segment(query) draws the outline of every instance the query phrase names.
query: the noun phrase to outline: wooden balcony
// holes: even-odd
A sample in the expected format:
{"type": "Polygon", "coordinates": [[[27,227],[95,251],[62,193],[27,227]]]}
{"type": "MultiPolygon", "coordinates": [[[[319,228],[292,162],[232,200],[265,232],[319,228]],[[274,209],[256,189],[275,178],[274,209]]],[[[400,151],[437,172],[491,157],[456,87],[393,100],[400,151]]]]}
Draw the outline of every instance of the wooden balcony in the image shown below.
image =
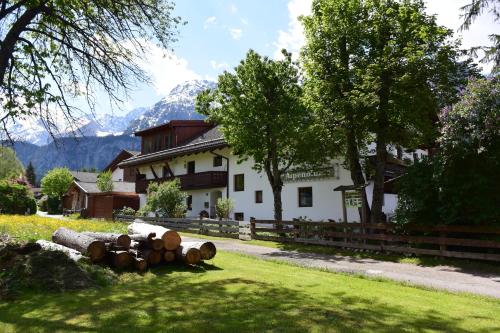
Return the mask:
{"type": "Polygon", "coordinates": [[[181,175],[173,177],[166,177],[155,179],[137,179],[135,183],[135,189],[136,193],[146,193],[147,188],[151,182],[155,182],[159,183],[172,180],[175,178],[179,178],[180,180],[181,189],[185,191],[187,190],[206,189],[210,188],[227,187],[227,171],[208,171],[193,174],[189,174],[181,175]]]}

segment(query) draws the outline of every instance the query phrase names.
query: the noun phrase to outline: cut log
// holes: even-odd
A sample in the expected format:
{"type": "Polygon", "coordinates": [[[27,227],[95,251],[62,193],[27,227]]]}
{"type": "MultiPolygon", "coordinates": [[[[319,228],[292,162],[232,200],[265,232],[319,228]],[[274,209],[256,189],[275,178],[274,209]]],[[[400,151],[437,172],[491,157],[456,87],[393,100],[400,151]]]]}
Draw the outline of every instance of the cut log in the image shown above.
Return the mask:
{"type": "Polygon", "coordinates": [[[195,248],[199,250],[201,255],[201,260],[209,260],[213,258],[216,254],[216,249],[215,245],[211,242],[183,242],[182,241],[181,246],[189,248],[195,248]]]}
{"type": "Polygon", "coordinates": [[[116,245],[127,249],[130,247],[131,239],[127,234],[112,233],[94,232],[82,232],[82,234],[86,235],[92,238],[102,241],[106,243],[112,243],[116,244],[116,245]]]}
{"type": "Polygon", "coordinates": [[[199,250],[195,248],[190,248],[181,246],[176,250],[176,256],[177,260],[183,261],[184,263],[192,265],[199,263],[201,260],[201,255],[199,250]]]}
{"type": "Polygon", "coordinates": [[[142,258],[132,257],[135,269],[141,272],[146,271],[148,266],[147,262],[146,260],[142,258]]]}
{"type": "Polygon", "coordinates": [[[54,232],[52,236],[52,240],[56,243],[76,250],[87,256],[94,262],[98,261],[104,258],[106,252],[105,243],[83,234],[81,234],[73,230],[61,227],[54,232]]]}
{"type": "Polygon", "coordinates": [[[147,242],[151,239],[155,237],[156,237],[156,233],[151,233],[146,235],[142,234],[131,234],[128,236],[132,239],[131,240],[139,242],[147,242]]]}
{"type": "Polygon", "coordinates": [[[140,251],[135,251],[135,255],[137,258],[141,258],[145,260],[146,260],[149,265],[156,265],[160,263],[162,259],[163,255],[162,251],[159,251],[150,249],[147,249],[140,251]]]}
{"type": "Polygon", "coordinates": [[[122,269],[131,266],[133,262],[133,258],[129,252],[125,251],[109,251],[108,254],[110,261],[111,265],[114,267],[122,269]]]}
{"type": "Polygon", "coordinates": [[[44,240],[39,240],[36,242],[43,250],[50,251],[60,251],[64,253],[72,260],[76,262],[84,257],[80,252],[71,248],[52,242],[44,240]]]}
{"type": "Polygon", "coordinates": [[[164,240],[163,242],[162,238],[154,237],[149,239],[148,244],[151,248],[158,251],[163,249],[164,247],[164,240]]]}
{"type": "Polygon", "coordinates": [[[168,263],[171,262],[175,261],[176,255],[175,256],[175,251],[170,251],[166,250],[163,256],[164,261],[168,263]]]}
{"type": "Polygon", "coordinates": [[[181,242],[181,238],[177,232],[160,226],[139,222],[136,220],[128,226],[128,230],[129,234],[137,234],[142,235],[146,237],[151,233],[155,233],[157,237],[161,238],[164,243],[164,248],[167,250],[176,250],[179,246],[181,242]]]}

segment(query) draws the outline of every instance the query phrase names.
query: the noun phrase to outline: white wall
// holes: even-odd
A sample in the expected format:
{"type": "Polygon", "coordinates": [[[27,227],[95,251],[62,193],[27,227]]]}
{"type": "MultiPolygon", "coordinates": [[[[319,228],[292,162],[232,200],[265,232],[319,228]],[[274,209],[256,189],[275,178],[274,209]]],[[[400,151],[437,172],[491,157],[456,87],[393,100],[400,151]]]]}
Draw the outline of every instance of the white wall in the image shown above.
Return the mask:
{"type": "Polygon", "coordinates": [[[124,169],[122,169],[117,167],[112,173],[112,180],[115,181],[123,181],[124,173],[124,169]]]}

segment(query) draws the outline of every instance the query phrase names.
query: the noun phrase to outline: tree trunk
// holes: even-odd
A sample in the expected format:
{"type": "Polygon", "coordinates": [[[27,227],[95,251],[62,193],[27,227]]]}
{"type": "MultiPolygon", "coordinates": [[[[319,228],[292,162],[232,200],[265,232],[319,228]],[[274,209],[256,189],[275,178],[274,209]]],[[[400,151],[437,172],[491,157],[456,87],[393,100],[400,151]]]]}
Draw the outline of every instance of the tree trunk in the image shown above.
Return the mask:
{"type": "Polygon", "coordinates": [[[199,250],[195,248],[187,247],[181,245],[176,251],[176,258],[181,261],[182,261],[187,264],[192,265],[199,263],[201,260],[201,254],[199,250]]]}
{"type": "Polygon", "coordinates": [[[165,251],[163,257],[164,261],[168,263],[175,261],[176,255],[175,251],[165,251]]]}
{"type": "Polygon", "coordinates": [[[182,241],[181,246],[191,248],[195,248],[199,250],[201,255],[201,260],[209,260],[213,258],[216,254],[216,249],[215,245],[211,242],[183,242],[182,241]]]}
{"type": "Polygon", "coordinates": [[[145,271],[147,269],[148,265],[146,260],[142,258],[132,256],[132,258],[135,269],[141,272],[145,271]]]}
{"type": "Polygon", "coordinates": [[[274,207],[274,219],[277,221],[282,221],[282,201],[281,197],[282,191],[282,186],[273,186],[274,207]]]}
{"type": "Polygon", "coordinates": [[[100,240],[106,243],[113,243],[120,247],[122,247],[126,249],[130,248],[131,240],[131,239],[128,235],[124,234],[112,233],[90,232],[83,232],[81,233],[95,239],[100,240]]]}
{"type": "Polygon", "coordinates": [[[106,252],[105,243],[80,233],[74,231],[70,229],[63,228],[59,228],[52,234],[52,239],[55,243],[69,247],[78,251],[87,256],[94,262],[98,261],[104,258],[106,252]]]}
{"type": "Polygon", "coordinates": [[[380,133],[377,137],[376,160],[376,164],[374,180],[372,202],[371,223],[378,223],[382,221],[382,213],[384,193],[385,168],[387,155],[385,135],[380,135],[380,133]]]}
{"type": "Polygon", "coordinates": [[[164,244],[164,248],[167,250],[176,250],[179,246],[181,242],[181,239],[179,235],[176,231],[164,228],[164,227],[149,224],[141,222],[136,222],[137,220],[128,226],[128,230],[129,234],[138,234],[143,236],[147,238],[151,233],[155,233],[157,237],[159,237],[163,240],[164,244]]]}
{"type": "Polygon", "coordinates": [[[158,251],[150,249],[144,249],[146,250],[142,250],[134,251],[137,258],[142,258],[147,261],[148,265],[155,265],[160,263],[162,259],[163,255],[162,251],[158,251]]]}
{"type": "Polygon", "coordinates": [[[50,251],[60,251],[64,253],[72,260],[76,262],[85,257],[78,251],[68,247],[52,242],[44,240],[38,240],[36,243],[40,245],[43,250],[50,251]]]}
{"type": "Polygon", "coordinates": [[[117,268],[121,269],[126,268],[132,265],[133,263],[133,258],[129,252],[127,251],[109,251],[107,255],[108,255],[110,264],[114,267],[117,268]]]}
{"type": "Polygon", "coordinates": [[[156,233],[150,233],[149,235],[137,234],[129,234],[129,236],[132,241],[141,242],[149,242],[149,240],[155,237],[156,237],[156,233]]]}

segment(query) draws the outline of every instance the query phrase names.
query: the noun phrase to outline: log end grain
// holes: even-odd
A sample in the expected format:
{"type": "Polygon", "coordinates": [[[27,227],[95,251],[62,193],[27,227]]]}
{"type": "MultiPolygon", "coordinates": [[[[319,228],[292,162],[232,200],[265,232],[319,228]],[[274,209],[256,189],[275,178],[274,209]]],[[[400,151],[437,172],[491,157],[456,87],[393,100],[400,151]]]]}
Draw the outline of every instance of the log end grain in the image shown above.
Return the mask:
{"type": "Polygon", "coordinates": [[[204,260],[209,260],[216,256],[216,248],[213,242],[204,242],[200,247],[201,259],[204,260]]]}
{"type": "Polygon", "coordinates": [[[117,245],[127,249],[130,248],[131,243],[131,239],[128,235],[124,234],[122,234],[116,239],[116,243],[117,245]]]}
{"type": "Polygon", "coordinates": [[[190,248],[186,251],[185,255],[183,252],[183,261],[187,264],[194,265],[200,262],[201,260],[201,254],[199,250],[195,248],[190,248]]]}
{"type": "Polygon", "coordinates": [[[165,262],[171,262],[175,261],[175,252],[173,251],[165,251],[165,252],[163,256],[165,262]]]}
{"type": "Polygon", "coordinates": [[[163,234],[162,238],[164,242],[164,246],[166,250],[175,250],[180,246],[181,242],[181,238],[179,234],[175,231],[173,230],[169,230],[163,234]]]}

